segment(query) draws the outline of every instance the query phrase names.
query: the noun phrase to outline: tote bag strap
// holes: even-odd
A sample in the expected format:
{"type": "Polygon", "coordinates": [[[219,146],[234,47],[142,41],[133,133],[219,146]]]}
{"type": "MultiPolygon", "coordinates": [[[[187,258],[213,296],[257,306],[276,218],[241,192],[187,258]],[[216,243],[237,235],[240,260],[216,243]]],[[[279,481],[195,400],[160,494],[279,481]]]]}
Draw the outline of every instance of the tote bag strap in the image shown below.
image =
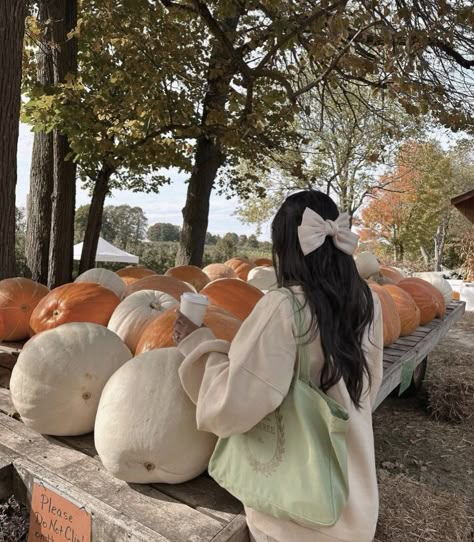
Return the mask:
{"type": "Polygon", "coordinates": [[[307,331],[304,327],[305,318],[304,317],[304,308],[294,293],[288,288],[282,288],[281,291],[284,291],[289,298],[292,304],[295,321],[297,348],[297,354],[295,375],[295,379],[299,379],[310,386],[310,365],[307,353],[307,345],[305,341],[305,335],[307,335],[307,331]]]}

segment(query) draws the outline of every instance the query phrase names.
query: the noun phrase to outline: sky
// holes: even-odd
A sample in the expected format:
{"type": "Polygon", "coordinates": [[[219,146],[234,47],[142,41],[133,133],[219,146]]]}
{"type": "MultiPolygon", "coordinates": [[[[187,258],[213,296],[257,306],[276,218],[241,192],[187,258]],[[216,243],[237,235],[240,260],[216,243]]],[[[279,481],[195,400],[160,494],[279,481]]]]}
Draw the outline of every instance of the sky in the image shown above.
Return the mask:
{"type": "MultiPolygon", "coordinates": [[[[147,216],[150,225],[160,221],[182,226],[182,216],[181,211],[185,203],[187,185],[185,184],[186,176],[178,173],[172,173],[172,185],[167,185],[162,188],[159,194],[146,194],[115,190],[106,201],[106,205],[119,205],[124,204],[141,207],[147,216]]],[[[255,226],[242,224],[234,214],[239,201],[237,197],[227,201],[225,197],[214,194],[211,198],[208,232],[221,235],[230,232],[249,235],[255,233],[255,226]]],[[[29,178],[33,139],[29,126],[21,124],[18,145],[18,177],[16,197],[17,207],[26,207],[26,199],[29,187],[29,178]]],[[[90,197],[87,192],[81,189],[78,182],[76,206],[84,205],[90,202],[90,197]]],[[[262,229],[260,240],[268,240],[270,236],[269,225],[265,225],[262,229]]]]}

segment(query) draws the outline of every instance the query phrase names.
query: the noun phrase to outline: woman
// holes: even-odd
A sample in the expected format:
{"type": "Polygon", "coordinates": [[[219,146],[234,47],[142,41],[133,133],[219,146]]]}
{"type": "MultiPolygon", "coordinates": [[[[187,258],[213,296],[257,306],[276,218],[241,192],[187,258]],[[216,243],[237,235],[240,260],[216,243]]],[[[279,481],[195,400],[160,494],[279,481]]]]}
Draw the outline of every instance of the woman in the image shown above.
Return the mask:
{"type": "MultiPolygon", "coordinates": [[[[378,501],[371,412],[382,378],[383,337],[380,305],[364,281],[359,278],[352,255],[358,239],[349,229],[347,217],[340,215],[334,202],[322,192],[307,190],[289,196],[276,215],[272,225],[273,258],[279,286],[291,289],[304,308],[308,331],[305,338],[311,362],[312,383],[345,408],[350,416],[349,429],[346,440],[349,478],[349,499],[338,521],[331,527],[314,530],[246,508],[247,519],[252,539],[256,541],[301,542],[369,542],[373,540],[378,514],[378,501]]],[[[180,372],[181,380],[186,391],[197,407],[198,428],[224,437],[249,431],[267,415],[279,407],[288,392],[294,374],[296,350],[294,311],[289,297],[276,290],[264,296],[244,323],[231,345],[216,340],[210,330],[204,327],[200,329],[179,313],[175,326],[175,341],[185,357],[180,372]]]]}

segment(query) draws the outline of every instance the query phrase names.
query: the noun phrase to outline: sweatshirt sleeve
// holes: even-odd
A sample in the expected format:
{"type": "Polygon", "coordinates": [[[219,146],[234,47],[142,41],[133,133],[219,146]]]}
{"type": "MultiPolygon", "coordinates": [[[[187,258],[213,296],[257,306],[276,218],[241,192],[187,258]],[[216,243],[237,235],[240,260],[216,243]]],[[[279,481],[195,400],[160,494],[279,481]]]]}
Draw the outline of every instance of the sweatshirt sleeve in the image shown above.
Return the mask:
{"type": "Polygon", "coordinates": [[[245,321],[231,344],[225,341],[215,339],[211,331],[205,328],[199,329],[182,341],[178,347],[185,357],[180,369],[180,378],[185,391],[197,407],[197,423],[200,430],[211,432],[221,437],[247,432],[281,404],[289,389],[293,376],[296,354],[296,344],[292,306],[286,295],[276,291],[269,293],[260,300],[249,317],[245,321]]]}
{"type": "Polygon", "coordinates": [[[369,334],[367,358],[371,376],[370,403],[372,409],[375,402],[378,392],[380,388],[383,376],[383,327],[382,312],[379,299],[377,295],[373,294],[374,304],[374,318],[373,322],[369,327],[369,334]]]}

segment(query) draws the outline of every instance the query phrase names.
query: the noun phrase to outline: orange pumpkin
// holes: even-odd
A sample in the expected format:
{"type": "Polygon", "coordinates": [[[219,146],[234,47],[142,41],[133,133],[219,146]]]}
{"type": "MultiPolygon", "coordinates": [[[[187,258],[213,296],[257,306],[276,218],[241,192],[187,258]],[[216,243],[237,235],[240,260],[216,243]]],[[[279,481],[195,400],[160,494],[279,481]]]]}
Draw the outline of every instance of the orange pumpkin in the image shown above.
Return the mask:
{"type": "Polygon", "coordinates": [[[54,289],[39,302],[31,315],[30,326],[35,333],[55,328],[63,324],[71,322],[84,322],[95,323],[103,326],[107,325],[112,314],[120,302],[119,298],[109,289],[95,283],[79,282],[64,285],[54,289]]]}
{"type": "Polygon", "coordinates": [[[394,284],[398,284],[399,282],[405,278],[401,272],[394,268],[390,266],[380,265],[380,273],[385,277],[391,280],[394,284]]]}
{"type": "MultiPolygon", "coordinates": [[[[136,349],[135,355],[154,349],[176,346],[173,340],[173,333],[174,323],[176,319],[176,313],[174,309],[170,309],[165,312],[153,320],[145,329],[141,336],[136,349]]],[[[209,304],[204,319],[204,325],[211,329],[214,334],[217,338],[231,342],[239,329],[242,321],[226,311],[215,306],[209,304]]]]}
{"type": "Polygon", "coordinates": [[[423,279],[416,277],[411,277],[406,279],[402,279],[405,281],[410,281],[410,283],[415,283],[429,290],[436,299],[438,305],[438,309],[436,315],[438,317],[443,317],[446,313],[446,305],[445,300],[443,295],[437,288],[427,281],[423,279]]]}
{"type": "Polygon", "coordinates": [[[197,291],[199,291],[210,282],[209,278],[199,267],[191,265],[183,265],[168,269],[165,274],[165,276],[170,276],[178,279],[192,285],[197,291]]]}
{"type": "Polygon", "coordinates": [[[438,311],[438,302],[436,298],[430,290],[419,284],[408,279],[401,280],[397,286],[401,288],[409,294],[414,300],[420,310],[420,324],[423,325],[430,322],[435,318],[438,311]]]}
{"type": "Polygon", "coordinates": [[[257,265],[250,260],[246,258],[241,257],[237,257],[229,260],[224,264],[231,268],[232,268],[240,279],[246,281],[248,276],[249,271],[257,265]]]}
{"type": "Polygon", "coordinates": [[[400,319],[401,327],[400,336],[404,336],[412,334],[420,324],[420,310],[411,295],[396,285],[387,284],[383,286],[383,289],[389,293],[396,305],[400,319]]]}
{"type": "Polygon", "coordinates": [[[46,286],[26,278],[19,277],[17,278],[11,278],[0,281],[0,340],[9,341],[19,341],[29,338],[31,334],[29,325],[31,314],[39,302],[48,294],[49,290],[46,286]]]}
{"type": "Polygon", "coordinates": [[[397,308],[397,306],[388,292],[381,286],[377,284],[370,284],[370,289],[376,293],[380,301],[382,310],[384,347],[394,343],[399,338],[401,330],[401,323],[399,314],[397,308]]]}
{"type": "Polygon", "coordinates": [[[266,267],[273,266],[273,263],[271,259],[267,258],[259,258],[253,261],[257,267],[266,267]]]}
{"type": "Polygon", "coordinates": [[[184,292],[196,292],[196,290],[190,285],[174,277],[154,274],[143,278],[133,283],[128,285],[125,291],[125,297],[135,292],[143,290],[154,290],[163,292],[169,294],[180,302],[181,296],[184,292]]]}
{"type": "Polygon", "coordinates": [[[241,320],[247,318],[263,295],[262,291],[255,287],[239,279],[219,279],[207,285],[201,292],[209,298],[209,302],[229,312],[241,320]]]}
{"type": "Polygon", "coordinates": [[[145,267],[139,266],[128,266],[121,269],[116,272],[123,280],[127,286],[147,276],[156,275],[154,271],[145,267]]]}
{"type": "Polygon", "coordinates": [[[238,278],[237,273],[233,269],[226,265],[221,263],[215,263],[207,266],[202,270],[209,278],[211,282],[218,279],[225,278],[238,278]]]}

